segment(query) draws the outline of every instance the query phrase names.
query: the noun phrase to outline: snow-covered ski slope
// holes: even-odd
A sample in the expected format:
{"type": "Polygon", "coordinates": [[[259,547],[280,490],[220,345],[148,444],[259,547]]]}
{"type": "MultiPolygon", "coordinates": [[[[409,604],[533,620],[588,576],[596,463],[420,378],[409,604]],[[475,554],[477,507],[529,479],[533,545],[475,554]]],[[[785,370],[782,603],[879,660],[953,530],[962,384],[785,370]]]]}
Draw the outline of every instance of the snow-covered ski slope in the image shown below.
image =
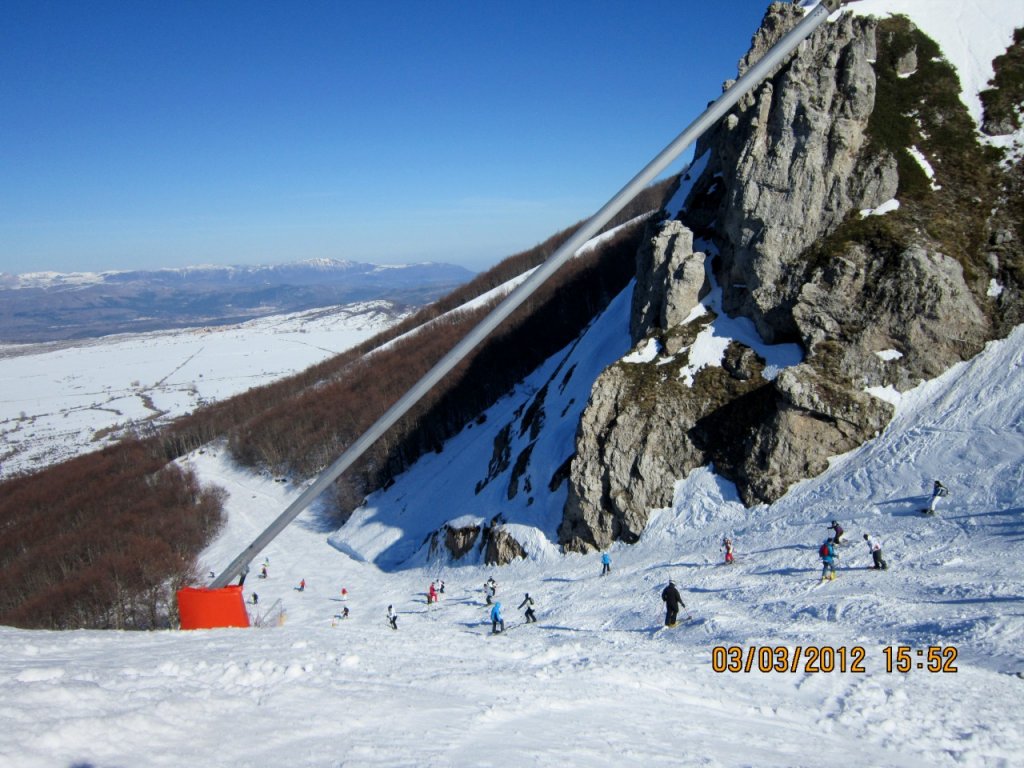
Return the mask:
{"type": "MultiPolygon", "coordinates": [[[[730,485],[704,469],[677,483],[673,507],[656,511],[639,545],[612,547],[612,574],[601,578],[600,556],[560,555],[552,542],[565,490],[547,485],[564,458],[595,372],[628,352],[625,294],[569,349],[555,356],[477,422],[373,498],[337,533],[311,509],[268,546],[268,579],[259,579],[256,561],[244,587],[261,598],[251,612],[266,628],[181,633],[29,632],[0,627],[0,765],[23,766],[648,766],[1011,766],[1024,764],[1024,601],[1022,504],[1024,328],[970,361],[900,397],[891,427],[770,507],[744,510],[730,485]],[[502,569],[486,567],[471,553],[463,566],[429,554],[428,535],[444,522],[486,521],[501,511],[530,556],[502,569]],[[530,444],[540,405],[545,416],[528,467],[508,499],[515,466],[490,470],[495,435],[509,423],[513,458],[530,444]],[[836,581],[822,584],[816,550],[833,518],[848,530],[836,581]],[[662,632],[660,592],[669,577],[679,584],[692,621],[662,632]],[[481,586],[493,574],[510,630],[492,638],[481,586]],[[919,515],[935,477],[952,490],[934,518],[919,515]],[[870,571],[864,531],[881,538],[890,571],[870,571]],[[810,672],[808,648],[830,649],[833,671],[810,672]],[[535,598],[538,624],[524,627],[518,605],[527,591],[535,598]],[[441,603],[427,608],[424,592],[434,578],[447,582],[441,603]],[[719,545],[726,534],[735,542],[737,563],[725,567],[719,545]],[[384,623],[389,603],[399,611],[398,632],[384,623]],[[887,670],[887,661],[908,663],[907,671],[887,670]],[[787,671],[758,671],[766,661],[787,671]]],[[[228,526],[204,558],[212,571],[222,567],[288,505],[299,489],[235,469],[215,445],[186,459],[206,479],[228,489],[228,526]]],[[[1008,44],[1007,30],[1024,23],[1024,7],[1015,2],[864,0],[850,7],[910,11],[929,35],[959,34],[976,22],[955,10],[978,4],[1008,44]]]]}
{"type": "MultiPolygon", "coordinates": [[[[16,766],[93,765],[319,766],[692,765],[818,766],[824,753],[853,766],[1019,765],[1024,741],[1024,651],[1022,472],[1024,328],[903,398],[891,429],[770,507],[744,511],[730,487],[705,470],[678,484],[674,508],[658,511],[639,545],[612,547],[612,575],[600,577],[600,556],[557,555],[549,545],[533,543],[533,557],[507,567],[459,566],[413,553],[414,566],[384,569],[330,547],[322,521],[309,511],[268,547],[269,578],[258,579],[258,561],[244,586],[261,597],[252,612],[271,628],[188,632],[121,633],[0,631],[0,709],[8,726],[0,732],[0,762],[16,766]],[[798,648],[835,648],[835,671],[759,671],[759,654],[748,672],[716,672],[718,649],[780,648],[790,664],[798,648]],[[817,547],[834,517],[848,529],[837,580],[820,585],[817,547]],[[659,593],[670,576],[679,584],[693,621],[662,632],[659,593]],[[489,574],[497,579],[509,630],[492,638],[480,586],[489,574]],[[941,477],[952,490],[936,518],[919,515],[932,477],[941,477]],[[860,536],[867,530],[883,539],[890,571],[874,572],[860,536]],[[887,672],[885,648],[909,647],[911,670],[887,672]],[[933,647],[944,664],[956,648],[955,672],[919,670],[933,647]],[[535,598],[539,622],[525,627],[517,607],[526,591],[535,598]],[[440,604],[428,608],[423,594],[431,581],[444,578],[447,590],[440,604]],[[719,542],[727,534],[736,542],[737,564],[722,566],[719,542]],[[388,603],[400,612],[397,633],[384,620],[388,603]],[[287,612],[283,626],[273,626],[281,606],[287,612]],[[350,618],[334,619],[348,605],[350,618]]],[[[239,472],[213,447],[188,459],[203,476],[228,488],[230,527],[207,555],[212,568],[224,562],[279,512],[296,489],[239,472]]],[[[452,454],[447,448],[399,480],[405,503],[462,513],[471,503],[456,487],[417,487],[429,474],[443,474],[452,454]]]]}

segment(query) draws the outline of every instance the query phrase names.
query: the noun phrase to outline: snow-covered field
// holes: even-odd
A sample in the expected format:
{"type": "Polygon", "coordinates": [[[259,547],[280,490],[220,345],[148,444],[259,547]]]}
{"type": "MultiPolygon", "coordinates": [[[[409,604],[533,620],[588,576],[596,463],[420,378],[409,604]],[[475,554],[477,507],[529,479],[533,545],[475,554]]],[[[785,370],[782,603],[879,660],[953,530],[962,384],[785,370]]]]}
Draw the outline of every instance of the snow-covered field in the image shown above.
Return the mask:
{"type": "Polygon", "coordinates": [[[207,402],[223,399],[302,370],[354,346],[401,319],[389,302],[374,301],[253,320],[242,324],[113,336],[71,343],[0,346],[0,478],[45,466],[104,446],[107,442],[120,438],[131,425],[162,424],[207,402]]]}

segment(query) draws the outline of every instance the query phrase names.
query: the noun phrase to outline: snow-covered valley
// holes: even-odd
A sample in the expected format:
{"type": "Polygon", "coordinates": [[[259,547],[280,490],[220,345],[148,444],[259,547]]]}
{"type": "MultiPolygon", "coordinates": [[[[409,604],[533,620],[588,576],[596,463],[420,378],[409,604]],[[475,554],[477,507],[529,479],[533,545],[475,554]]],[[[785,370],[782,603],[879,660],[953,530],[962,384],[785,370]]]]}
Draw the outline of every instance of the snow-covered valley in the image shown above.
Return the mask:
{"type": "Polygon", "coordinates": [[[383,330],[403,317],[389,301],[374,301],[262,318],[235,325],[126,334],[76,342],[0,346],[0,382],[4,383],[0,404],[0,479],[22,471],[31,471],[106,445],[133,429],[162,425],[209,401],[220,400],[302,370],[350,348],[383,330]]]}

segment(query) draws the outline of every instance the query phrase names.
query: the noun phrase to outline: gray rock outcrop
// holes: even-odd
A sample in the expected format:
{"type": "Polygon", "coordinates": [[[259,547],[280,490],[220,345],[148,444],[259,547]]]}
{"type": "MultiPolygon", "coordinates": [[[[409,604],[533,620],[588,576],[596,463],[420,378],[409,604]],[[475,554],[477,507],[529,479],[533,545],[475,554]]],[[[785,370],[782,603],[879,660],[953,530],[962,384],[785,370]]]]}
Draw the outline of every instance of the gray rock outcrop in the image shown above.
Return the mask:
{"type": "Polygon", "coordinates": [[[471,551],[480,536],[481,526],[470,526],[455,528],[445,525],[444,530],[444,543],[448,551],[454,559],[459,559],[471,551]]]}
{"type": "MultiPolygon", "coordinates": [[[[786,320],[792,304],[792,260],[855,211],[875,208],[896,196],[898,185],[897,162],[891,155],[862,155],[876,92],[876,77],[871,63],[875,57],[875,19],[848,16],[819,30],[780,73],[745,98],[739,107],[696,150],[712,154],[702,187],[717,173],[728,179],[720,203],[708,212],[715,217],[722,264],[723,307],[728,314],[750,317],[767,343],[792,337],[794,330],[786,320]]],[[[741,68],[743,72],[798,20],[803,11],[794,6],[773,4],[768,16],[775,21],[761,30],[741,68]]]]}
{"type": "Polygon", "coordinates": [[[521,544],[508,531],[501,527],[495,527],[490,529],[486,542],[484,561],[486,565],[505,565],[516,559],[522,559],[526,557],[526,553],[521,544]]]}
{"type": "MultiPolygon", "coordinates": [[[[845,16],[817,31],[772,78],[751,93],[699,143],[696,155],[707,159],[677,220],[653,224],[638,257],[630,332],[637,347],[656,340],[662,353],[658,361],[614,364],[596,381],[578,431],[560,537],[566,550],[602,549],[614,540],[636,541],[645,527],[650,510],[671,504],[675,482],[700,465],[713,464],[718,473],[733,481],[746,504],[775,501],[795,482],[826,470],[830,457],[849,451],[884,428],[893,414],[890,404],[865,392],[870,387],[909,388],[976,354],[994,333],[995,319],[1011,301],[984,289],[996,276],[1014,298],[1019,294],[1002,250],[998,258],[984,251],[988,233],[1011,232],[998,246],[1011,242],[1014,226],[997,222],[997,199],[981,203],[986,176],[962,182],[973,190],[930,184],[902,141],[913,141],[935,155],[976,143],[972,126],[947,150],[929,137],[967,117],[950,111],[948,97],[927,104],[930,92],[959,85],[936,67],[932,44],[905,22],[845,16]],[[704,274],[709,267],[722,291],[721,306],[726,315],[749,317],[766,343],[796,343],[805,351],[803,364],[771,372],[753,350],[733,341],[719,365],[688,372],[690,344],[714,317],[687,318],[710,287],[704,274]],[[910,91],[920,100],[916,126],[907,120],[893,136],[874,110],[884,76],[886,109],[899,108],[897,88],[923,78],[931,90],[910,91]],[[868,214],[894,198],[902,203],[899,213],[876,217],[868,214]],[[693,251],[694,234],[710,248],[711,260],[693,251]],[[968,225],[949,218],[949,209],[959,206],[968,225]]],[[[802,16],[799,7],[775,3],[739,69],[744,71],[802,16]]]]}
{"type": "Polygon", "coordinates": [[[433,559],[440,556],[446,551],[452,560],[461,560],[476,549],[487,565],[505,565],[516,559],[526,558],[526,552],[520,543],[504,526],[504,518],[498,514],[488,523],[456,527],[446,524],[431,534],[429,538],[428,558],[433,559]]]}
{"type": "Polygon", "coordinates": [[[681,324],[697,304],[706,286],[705,273],[705,254],[693,251],[693,233],[678,221],[666,221],[648,227],[646,243],[637,255],[637,278],[632,300],[631,325],[630,331],[634,343],[648,336],[656,329],[671,328],[681,324]]]}

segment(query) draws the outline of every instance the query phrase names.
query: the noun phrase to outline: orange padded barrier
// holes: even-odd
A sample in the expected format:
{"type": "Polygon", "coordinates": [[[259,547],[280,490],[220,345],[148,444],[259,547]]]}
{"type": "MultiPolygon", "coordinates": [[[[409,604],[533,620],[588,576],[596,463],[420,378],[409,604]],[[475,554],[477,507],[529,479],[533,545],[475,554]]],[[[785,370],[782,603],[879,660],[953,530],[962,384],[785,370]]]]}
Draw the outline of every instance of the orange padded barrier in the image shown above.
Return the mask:
{"type": "Polygon", "coordinates": [[[241,627],[249,627],[250,623],[243,596],[241,586],[234,585],[221,588],[186,587],[178,590],[177,594],[181,629],[195,629],[241,627]]]}

